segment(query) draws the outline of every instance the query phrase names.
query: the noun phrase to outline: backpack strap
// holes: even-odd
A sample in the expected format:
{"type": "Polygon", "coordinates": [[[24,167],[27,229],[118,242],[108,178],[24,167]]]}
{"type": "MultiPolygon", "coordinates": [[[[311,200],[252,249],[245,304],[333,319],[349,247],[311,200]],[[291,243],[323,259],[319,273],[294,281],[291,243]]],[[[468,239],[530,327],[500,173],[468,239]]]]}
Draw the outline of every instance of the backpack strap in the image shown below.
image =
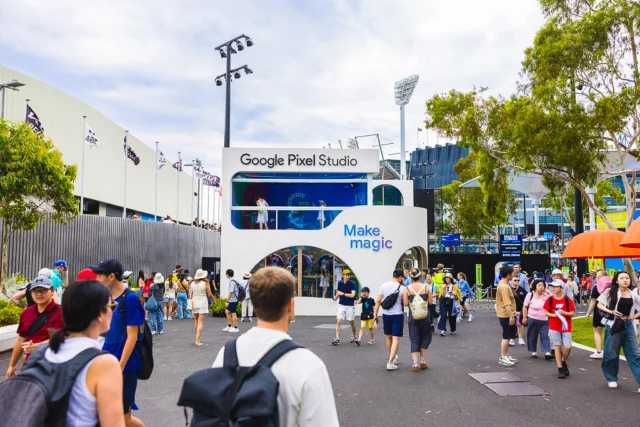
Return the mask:
{"type": "Polygon", "coordinates": [[[292,340],[287,339],[282,341],[276,345],[264,355],[256,365],[260,365],[270,367],[281,357],[290,351],[297,349],[302,347],[297,344],[292,340]]]}
{"type": "Polygon", "coordinates": [[[234,339],[229,341],[225,344],[225,348],[223,360],[223,365],[224,369],[229,370],[232,372],[235,372],[239,365],[238,360],[236,346],[236,339],[234,339]]]}
{"type": "Polygon", "coordinates": [[[59,308],[58,304],[49,311],[40,313],[34,321],[29,327],[25,336],[29,337],[33,335],[39,331],[47,322],[51,315],[55,313],[59,308]]]}
{"type": "Polygon", "coordinates": [[[126,319],[126,306],[125,301],[126,303],[126,297],[130,290],[129,288],[125,288],[125,290],[121,296],[121,300],[119,304],[119,310],[124,321],[125,331],[126,333],[126,326],[127,328],[126,319]]]}

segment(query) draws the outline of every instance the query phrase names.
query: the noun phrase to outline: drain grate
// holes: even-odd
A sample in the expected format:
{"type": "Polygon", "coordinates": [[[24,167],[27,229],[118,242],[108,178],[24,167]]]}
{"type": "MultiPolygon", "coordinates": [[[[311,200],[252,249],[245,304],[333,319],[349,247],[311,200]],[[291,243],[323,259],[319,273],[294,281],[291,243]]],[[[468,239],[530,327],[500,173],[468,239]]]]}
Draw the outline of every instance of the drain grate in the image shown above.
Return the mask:
{"type": "Polygon", "coordinates": [[[469,376],[473,378],[500,396],[536,396],[551,395],[539,387],[510,373],[502,372],[494,372],[492,373],[470,373],[469,376]]]}

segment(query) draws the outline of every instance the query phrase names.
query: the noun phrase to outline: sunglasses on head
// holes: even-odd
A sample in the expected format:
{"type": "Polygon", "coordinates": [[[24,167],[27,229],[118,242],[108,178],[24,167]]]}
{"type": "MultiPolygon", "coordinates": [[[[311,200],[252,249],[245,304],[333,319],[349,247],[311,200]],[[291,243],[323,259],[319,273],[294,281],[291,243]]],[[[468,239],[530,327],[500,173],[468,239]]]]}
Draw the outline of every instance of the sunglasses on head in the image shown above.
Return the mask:
{"type": "Polygon", "coordinates": [[[112,301],[108,304],[107,303],[107,308],[108,308],[113,312],[114,312],[117,306],[117,303],[112,301]]]}

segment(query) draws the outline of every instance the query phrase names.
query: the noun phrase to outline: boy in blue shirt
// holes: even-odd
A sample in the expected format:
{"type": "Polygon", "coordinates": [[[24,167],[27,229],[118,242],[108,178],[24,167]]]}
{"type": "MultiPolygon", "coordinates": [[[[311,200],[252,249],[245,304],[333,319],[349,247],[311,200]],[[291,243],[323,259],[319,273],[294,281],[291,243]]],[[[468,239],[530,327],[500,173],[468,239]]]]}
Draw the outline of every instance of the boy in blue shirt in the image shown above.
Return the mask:
{"type": "Polygon", "coordinates": [[[113,301],[117,303],[117,307],[113,312],[109,331],[105,335],[103,350],[107,351],[119,359],[123,375],[123,404],[125,416],[125,422],[127,426],[142,426],[143,424],[140,420],[132,416],[132,410],[137,410],[138,408],[135,402],[135,396],[137,387],[138,373],[142,368],[142,361],[136,346],[139,336],[140,327],[144,324],[145,316],[145,311],[137,295],[127,289],[122,280],[124,271],[121,262],[115,259],[107,259],[95,266],[88,266],[96,274],[99,281],[109,288],[113,301]],[[120,309],[120,304],[124,304],[124,319],[120,309]]]}
{"type": "Polygon", "coordinates": [[[367,344],[371,345],[375,344],[374,335],[374,329],[375,323],[373,314],[375,305],[375,300],[370,297],[370,289],[367,287],[363,287],[361,291],[361,297],[356,302],[356,304],[362,304],[361,322],[361,326],[358,339],[355,341],[358,346],[360,346],[366,328],[369,328],[370,336],[370,340],[367,344]]]}

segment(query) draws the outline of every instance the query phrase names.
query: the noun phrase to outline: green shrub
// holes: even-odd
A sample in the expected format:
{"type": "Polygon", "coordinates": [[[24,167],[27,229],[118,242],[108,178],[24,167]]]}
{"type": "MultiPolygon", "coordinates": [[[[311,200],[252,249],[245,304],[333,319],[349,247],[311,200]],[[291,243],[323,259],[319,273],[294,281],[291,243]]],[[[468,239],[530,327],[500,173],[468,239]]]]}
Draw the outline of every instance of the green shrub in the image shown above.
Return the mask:
{"type": "MultiPolygon", "coordinates": [[[[212,303],[210,306],[210,310],[214,315],[219,316],[225,316],[225,305],[227,301],[228,300],[224,299],[218,298],[217,300],[216,298],[216,303],[212,303]]],[[[241,303],[238,303],[236,311],[237,315],[241,315],[241,303]]]]}
{"type": "Polygon", "coordinates": [[[2,309],[8,306],[10,303],[4,300],[0,300],[0,309],[2,309]]]}
{"type": "Polygon", "coordinates": [[[12,304],[8,304],[0,308],[0,326],[5,326],[9,325],[18,324],[20,320],[20,316],[23,309],[12,304]]]}

